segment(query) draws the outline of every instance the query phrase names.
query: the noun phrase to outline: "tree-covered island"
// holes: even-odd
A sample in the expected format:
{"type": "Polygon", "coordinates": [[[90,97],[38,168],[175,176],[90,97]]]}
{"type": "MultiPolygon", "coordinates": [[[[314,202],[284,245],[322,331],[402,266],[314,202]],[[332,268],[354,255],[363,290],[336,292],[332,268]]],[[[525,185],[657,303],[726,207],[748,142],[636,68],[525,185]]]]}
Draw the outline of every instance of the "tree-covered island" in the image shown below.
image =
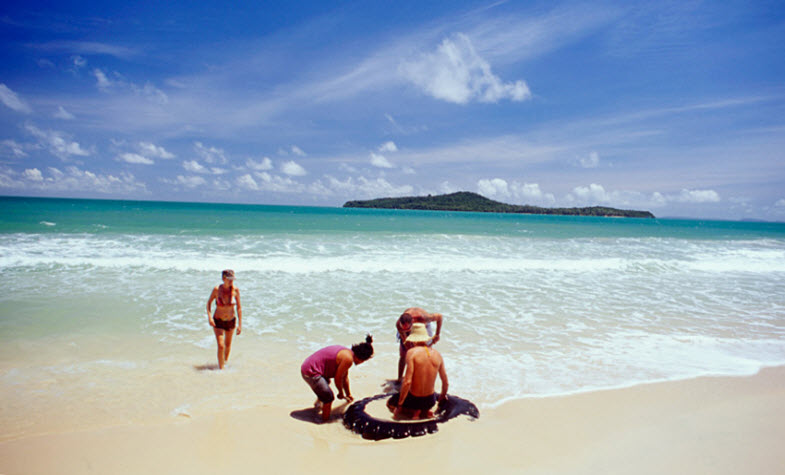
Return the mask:
{"type": "Polygon", "coordinates": [[[512,205],[492,200],[476,193],[463,191],[454,193],[434,196],[387,198],[382,198],[370,200],[358,200],[346,202],[342,207],[349,208],[370,208],[422,210],[457,211],[532,214],[587,216],[618,217],[651,218],[655,217],[650,211],[625,210],[599,206],[576,208],[548,208],[526,205],[512,205]]]}

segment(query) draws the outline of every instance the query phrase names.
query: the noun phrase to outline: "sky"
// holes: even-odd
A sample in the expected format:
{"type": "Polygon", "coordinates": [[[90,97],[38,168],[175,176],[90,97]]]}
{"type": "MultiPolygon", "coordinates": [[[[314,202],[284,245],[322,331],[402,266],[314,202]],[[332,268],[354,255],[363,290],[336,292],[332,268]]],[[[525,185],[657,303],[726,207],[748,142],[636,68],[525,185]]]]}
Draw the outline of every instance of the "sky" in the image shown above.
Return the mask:
{"type": "Polygon", "coordinates": [[[602,206],[647,210],[659,217],[785,220],[785,4],[779,1],[500,1],[335,1],[4,2],[0,9],[0,195],[334,206],[349,200],[473,191],[505,203],[553,207],[602,206]]]}

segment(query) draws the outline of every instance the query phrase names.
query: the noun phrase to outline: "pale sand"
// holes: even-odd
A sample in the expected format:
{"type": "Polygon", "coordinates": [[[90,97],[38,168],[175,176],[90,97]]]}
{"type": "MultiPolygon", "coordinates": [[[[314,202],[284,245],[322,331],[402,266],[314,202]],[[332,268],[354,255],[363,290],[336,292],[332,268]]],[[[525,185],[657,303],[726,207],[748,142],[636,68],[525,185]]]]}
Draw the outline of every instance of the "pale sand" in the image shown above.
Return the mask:
{"type": "MultiPolygon", "coordinates": [[[[291,389],[304,403],[286,407],[264,407],[216,416],[204,416],[158,425],[115,427],[26,438],[0,443],[0,474],[96,474],[309,473],[460,473],[651,474],[773,474],[785,472],[785,367],[767,369],[750,378],[719,377],[653,384],[560,397],[517,400],[482,412],[480,419],[472,422],[463,418],[441,425],[439,434],[401,440],[366,441],[344,429],[338,421],[322,426],[302,420],[311,397],[305,384],[291,389]]],[[[372,394],[376,388],[357,386],[355,394],[372,394]]]]}

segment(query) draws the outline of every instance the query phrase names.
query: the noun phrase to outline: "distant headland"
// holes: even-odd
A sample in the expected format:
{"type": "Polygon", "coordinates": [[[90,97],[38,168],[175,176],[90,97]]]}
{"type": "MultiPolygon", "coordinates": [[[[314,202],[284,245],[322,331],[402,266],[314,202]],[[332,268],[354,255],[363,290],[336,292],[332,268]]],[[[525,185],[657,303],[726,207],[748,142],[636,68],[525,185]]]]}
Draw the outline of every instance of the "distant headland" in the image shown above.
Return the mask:
{"type": "Polygon", "coordinates": [[[576,208],[548,208],[526,205],[512,205],[492,200],[473,192],[462,191],[454,193],[434,196],[387,198],[382,198],[362,201],[358,200],[346,202],[342,207],[349,208],[371,208],[452,211],[509,213],[582,216],[621,217],[644,218],[656,218],[650,211],[625,210],[599,206],[576,208]]]}

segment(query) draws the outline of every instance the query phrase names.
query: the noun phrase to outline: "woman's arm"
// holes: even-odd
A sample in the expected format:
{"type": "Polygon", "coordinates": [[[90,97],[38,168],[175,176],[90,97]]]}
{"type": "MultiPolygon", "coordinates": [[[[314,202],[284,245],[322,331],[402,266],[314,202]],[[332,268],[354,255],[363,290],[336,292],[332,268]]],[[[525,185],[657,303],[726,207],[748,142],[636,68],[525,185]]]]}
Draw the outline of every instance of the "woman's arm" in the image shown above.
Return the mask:
{"type": "Polygon", "coordinates": [[[348,372],[353,363],[353,353],[349,350],[341,350],[338,354],[336,358],[338,365],[336,371],[335,382],[338,393],[337,397],[340,399],[345,399],[349,402],[353,402],[353,398],[351,395],[349,384],[348,372]]]}
{"type": "Polygon", "coordinates": [[[212,291],[206,305],[206,311],[208,319],[208,323],[213,327],[215,327],[215,323],[212,315],[211,308],[212,301],[216,299],[217,291],[217,287],[215,287],[212,291]]]}
{"type": "Polygon", "coordinates": [[[237,322],[236,333],[238,336],[241,332],[242,316],[242,309],[240,299],[240,293],[239,289],[235,288],[236,291],[235,298],[237,313],[237,322]]]}

